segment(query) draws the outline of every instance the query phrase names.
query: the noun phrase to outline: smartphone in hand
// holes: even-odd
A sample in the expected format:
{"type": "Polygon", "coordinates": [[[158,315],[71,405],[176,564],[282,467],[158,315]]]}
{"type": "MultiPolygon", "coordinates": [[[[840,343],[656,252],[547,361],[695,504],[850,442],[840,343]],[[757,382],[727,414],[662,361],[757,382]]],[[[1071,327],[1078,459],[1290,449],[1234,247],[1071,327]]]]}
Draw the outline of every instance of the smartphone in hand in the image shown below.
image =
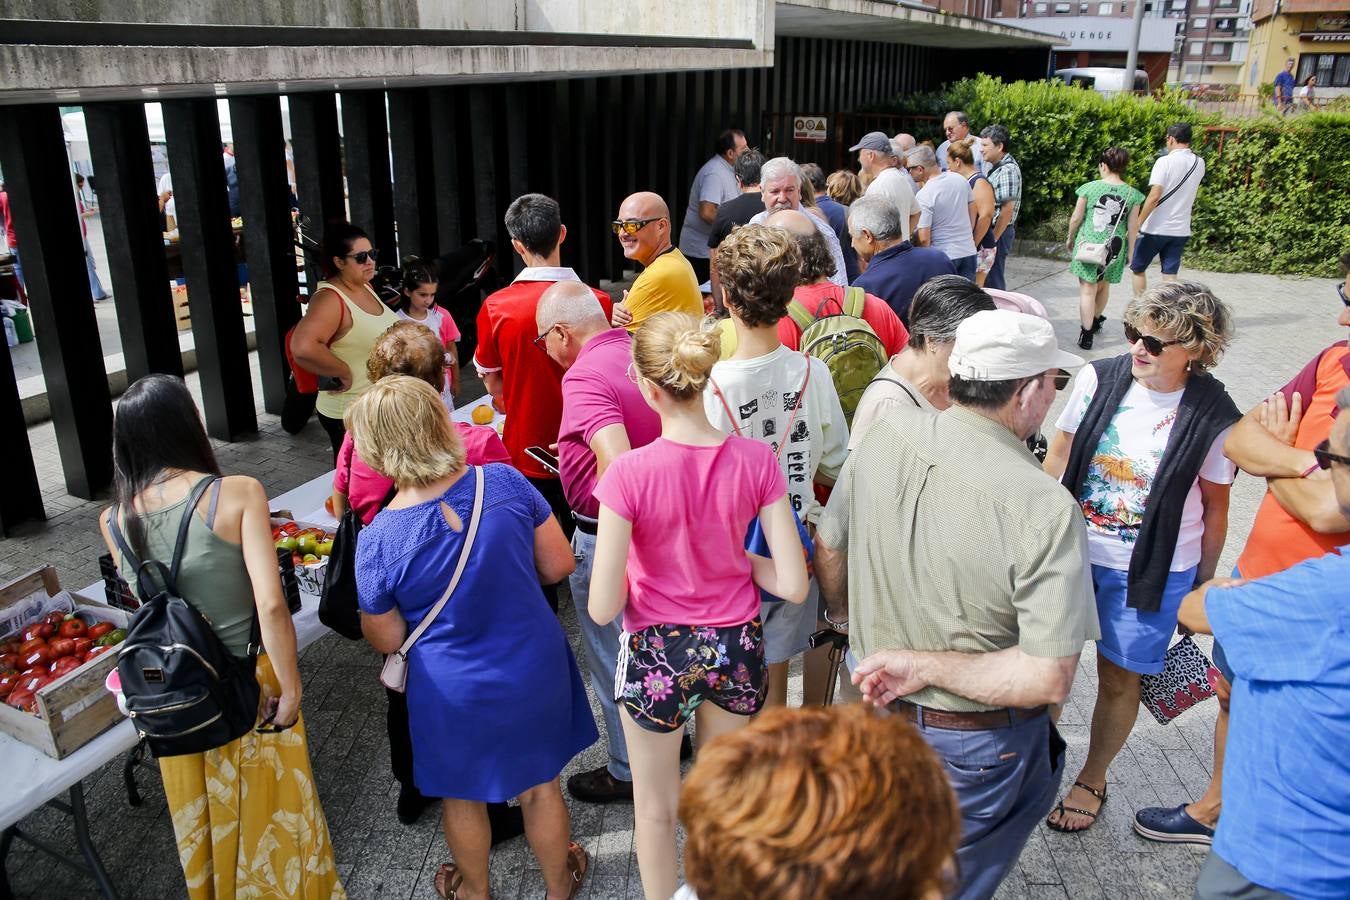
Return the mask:
{"type": "Polygon", "coordinates": [[[558,467],[559,463],[557,456],[541,446],[529,446],[525,448],[525,453],[554,475],[558,475],[559,471],[558,467]]]}

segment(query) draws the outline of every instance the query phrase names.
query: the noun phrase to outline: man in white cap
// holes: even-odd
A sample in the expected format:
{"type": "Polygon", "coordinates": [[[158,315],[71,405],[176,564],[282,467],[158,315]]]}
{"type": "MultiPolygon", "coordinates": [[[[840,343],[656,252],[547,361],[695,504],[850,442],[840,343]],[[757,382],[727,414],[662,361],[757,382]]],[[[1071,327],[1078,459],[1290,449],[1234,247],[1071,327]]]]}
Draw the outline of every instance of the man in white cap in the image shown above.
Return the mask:
{"type": "Polygon", "coordinates": [[[1082,646],[1099,635],[1081,512],[1073,498],[1039,467],[1023,442],[1038,430],[1068,370],[1083,365],[1082,358],[1060,350],[1048,320],[1007,310],[986,310],[973,314],[958,326],[949,362],[951,407],[940,413],[898,407],[874,423],[845,465],[817,531],[815,569],[831,626],[847,631],[858,663],[852,676],[868,700],[910,720],[944,761],[963,814],[956,898],[988,898],[1015,863],[1027,838],[1053,806],[1063,772],[1063,743],[1050,719],[1049,708],[1068,697],[1082,646]]]}
{"type": "Polygon", "coordinates": [[[911,182],[906,176],[889,137],[881,131],[867,133],[857,144],[849,148],[849,152],[857,152],[861,171],[872,178],[863,195],[869,197],[883,197],[895,205],[901,220],[904,238],[908,240],[918,221],[920,211],[911,182]]]}

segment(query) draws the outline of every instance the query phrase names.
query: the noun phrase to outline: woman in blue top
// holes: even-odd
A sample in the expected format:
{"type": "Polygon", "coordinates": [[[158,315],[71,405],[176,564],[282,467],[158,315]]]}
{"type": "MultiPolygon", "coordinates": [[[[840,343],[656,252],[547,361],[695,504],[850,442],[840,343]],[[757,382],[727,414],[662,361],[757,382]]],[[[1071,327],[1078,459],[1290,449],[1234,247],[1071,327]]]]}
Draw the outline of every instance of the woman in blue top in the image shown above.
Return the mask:
{"type": "Polygon", "coordinates": [[[464,450],[437,392],[422,379],[390,375],[373,386],[347,412],[346,423],[361,459],[397,483],[398,494],[359,535],[356,568],[363,632],[375,650],[395,652],[443,594],[455,570],[472,520],[477,477],[484,483],[475,541],[455,592],[407,655],[407,693],[416,787],[425,796],[443,798],[443,827],[456,863],[441,865],[434,882],[441,896],[465,900],[488,896],[489,823],[484,803],[520,797],[527,838],[538,859],[550,900],[574,896],[588,867],[585,851],[568,840],[569,820],[557,777],[567,762],[599,738],[580,675],[565,636],[539,585],[563,580],[574,567],[572,551],[546,501],[516,470],[497,463],[477,469],[465,465],[464,450]]]}

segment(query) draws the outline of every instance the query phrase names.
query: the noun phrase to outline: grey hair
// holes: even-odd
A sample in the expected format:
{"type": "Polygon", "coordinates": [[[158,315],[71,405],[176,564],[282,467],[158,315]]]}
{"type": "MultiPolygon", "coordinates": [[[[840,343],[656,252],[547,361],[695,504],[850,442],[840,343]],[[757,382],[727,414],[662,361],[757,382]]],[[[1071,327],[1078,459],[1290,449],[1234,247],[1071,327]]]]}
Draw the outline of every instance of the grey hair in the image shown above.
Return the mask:
{"type": "Polygon", "coordinates": [[[765,162],[761,168],[760,179],[761,183],[765,183],[790,176],[795,182],[800,182],[803,174],[800,166],[789,157],[775,157],[765,162]]]}
{"type": "Polygon", "coordinates": [[[1003,148],[1005,152],[1008,152],[1010,147],[1010,134],[1006,126],[995,124],[987,127],[980,133],[980,137],[1003,148]]]}
{"type": "Polygon", "coordinates": [[[917,146],[906,154],[906,164],[911,166],[918,165],[927,168],[938,168],[938,163],[936,155],[932,147],[926,144],[917,146]]]}
{"type": "Polygon", "coordinates": [[[954,342],[957,329],[961,322],[978,312],[997,309],[991,296],[969,280],[959,275],[941,275],[926,281],[914,294],[909,310],[910,345],[916,350],[922,350],[930,344],[949,344],[954,342]]]}
{"type": "Polygon", "coordinates": [[[562,323],[575,326],[606,326],[608,320],[598,299],[588,286],[582,283],[571,281],[560,281],[549,287],[541,296],[537,307],[536,322],[541,331],[562,323]]]}
{"type": "Polygon", "coordinates": [[[1204,285],[1197,282],[1165,282],[1148,290],[1129,302],[1122,317],[1125,324],[1137,328],[1144,323],[1159,331],[1168,332],[1186,351],[1199,353],[1193,365],[1201,371],[1215,367],[1233,337],[1233,317],[1230,308],[1204,285]]]}
{"type": "Polygon", "coordinates": [[[878,241],[887,241],[903,239],[904,234],[903,227],[897,207],[888,198],[863,196],[848,207],[848,224],[850,232],[868,231],[878,241]]]}
{"type": "Polygon", "coordinates": [[[947,117],[955,116],[958,123],[969,126],[969,120],[967,115],[963,111],[953,110],[948,113],[947,117]]]}

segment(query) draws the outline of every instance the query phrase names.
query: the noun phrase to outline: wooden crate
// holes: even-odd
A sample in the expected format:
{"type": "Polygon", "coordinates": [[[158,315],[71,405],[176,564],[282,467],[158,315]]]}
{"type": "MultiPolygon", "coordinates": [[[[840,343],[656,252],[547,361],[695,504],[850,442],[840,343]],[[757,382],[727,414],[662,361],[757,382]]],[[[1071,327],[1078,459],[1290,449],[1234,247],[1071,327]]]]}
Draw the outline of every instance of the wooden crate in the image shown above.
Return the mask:
{"type": "MultiPolygon", "coordinates": [[[[116,666],[117,653],[107,651],[38,691],[37,695],[38,711],[36,715],[0,703],[0,730],[56,759],[66,757],[122,719],[114,697],[104,686],[105,677],[116,666]]],[[[41,590],[49,598],[61,592],[56,570],[50,566],[44,566],[0,588],[0,610],[25,601],[41,590]]],[[[125,627],[129,619],[126,612],[71,593],[76,610],[93,620],[110,622],[119,627],[125,627]]]]}

